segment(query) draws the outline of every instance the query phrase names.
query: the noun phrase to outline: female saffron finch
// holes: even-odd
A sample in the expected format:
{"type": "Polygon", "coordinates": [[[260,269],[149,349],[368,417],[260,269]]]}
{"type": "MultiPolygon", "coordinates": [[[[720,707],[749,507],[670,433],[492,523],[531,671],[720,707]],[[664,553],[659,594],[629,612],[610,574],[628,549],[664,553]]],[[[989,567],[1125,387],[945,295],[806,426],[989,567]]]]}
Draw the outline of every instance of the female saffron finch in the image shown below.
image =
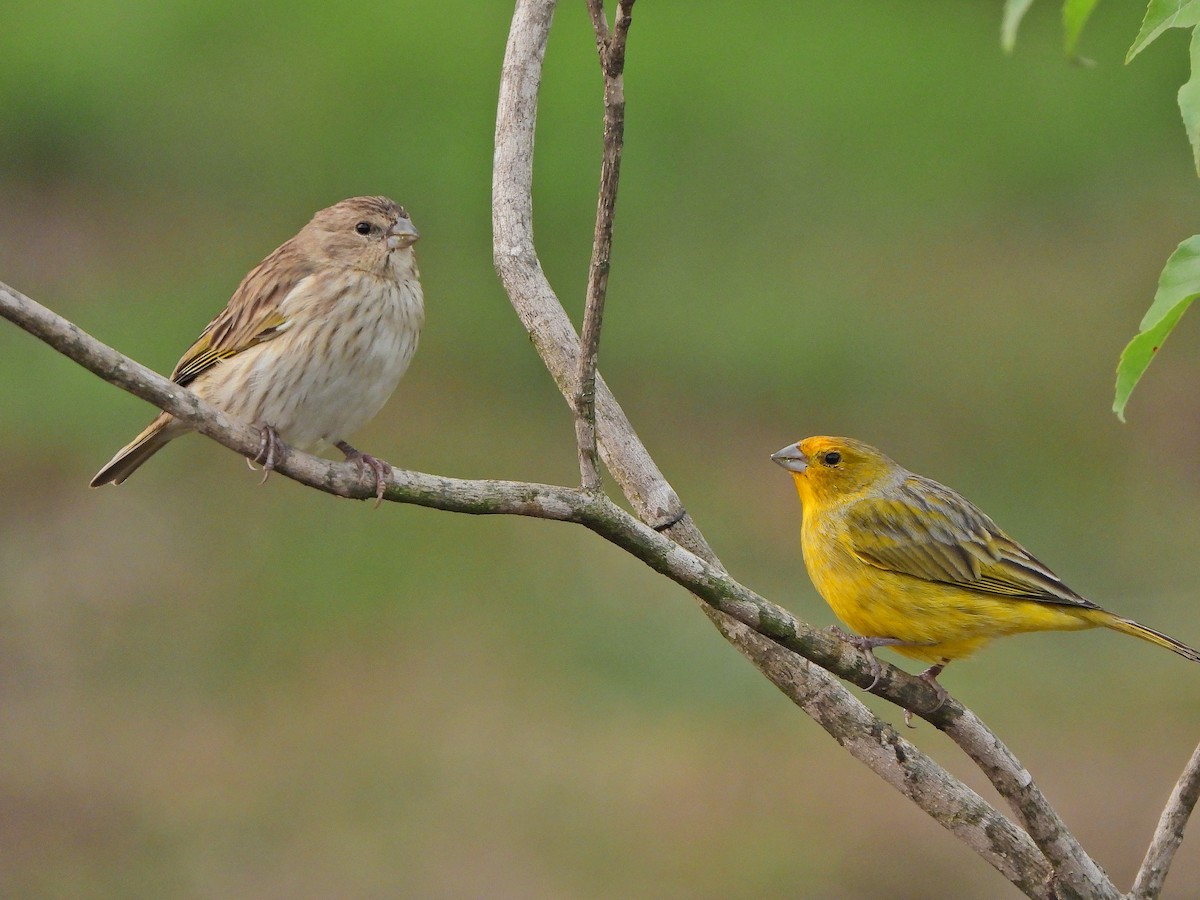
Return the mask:
{"type": "Polygon", "coordinates": [[[933,664],[922,675],[945,700],[946,693],[934,679],[951,660],[964,658],[994,638],[1022,632],[1085,629],[1100,626],[1141,638],[1200,663],[1200,653],[1171,637],[1111,613],[1074,592],[979,509],[952,489],[902,468],[878,450],[851,438],[816,436],[782,448],[771,458],[791,473],[803,505],[802,544],[806,566],[813,583],[841,621],[860,636],[855,643],[870,654],[878,676],[873,648],[892,645],[901,654],[933,664]]]}
{"type": "MultiPolygon", "coordinates": [[[[170,377],[235,418],[263,427],[263,444],[258,459],[269,474],[281,452],[280,441],[305,449],[320,449],[331,444],[375,473],[378,499],[382,498],[388,471],[385,463],[350,446],[344,439],[377,414],[398,384],[415,352],[424,317],[422,289],[412,246],[420,236],[404,209],[384,196],[350,198],[318,212],[299,233],[275,250],[245,277],[228,303],[181,358],[170,377]]],[[[164,411],[91,480],[91,487],[121,482],[170,441],[191,429],[164,411]]]]}

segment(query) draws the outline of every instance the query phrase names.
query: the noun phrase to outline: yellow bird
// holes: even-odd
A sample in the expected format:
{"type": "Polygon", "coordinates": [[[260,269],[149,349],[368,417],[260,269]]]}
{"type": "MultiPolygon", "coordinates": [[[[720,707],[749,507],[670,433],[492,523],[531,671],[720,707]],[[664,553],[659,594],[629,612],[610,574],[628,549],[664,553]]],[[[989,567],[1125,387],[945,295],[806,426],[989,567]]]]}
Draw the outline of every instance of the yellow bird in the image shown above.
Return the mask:
{"type": "Polygon", "coordinates": [[[1075,592],[963,496],[941,484],[906,470],[876,449],[851,438],[818,436],[785,446],[771,458],[791,473],[802,503],[802,547],[807,570],[816,588],[844,624],[861,637],[851,640],[869,654],[877,679],[881,671],[873,649],[884,645],[932,665],[919,676],[931,683],[943,703],[947,694],[935,679],[950,661],[966,657],[996,637],[1025,632],[1104,627],[1148,641],[1200,663],[1200,653],[1173,638],[1105,610],[1075,592]]]}

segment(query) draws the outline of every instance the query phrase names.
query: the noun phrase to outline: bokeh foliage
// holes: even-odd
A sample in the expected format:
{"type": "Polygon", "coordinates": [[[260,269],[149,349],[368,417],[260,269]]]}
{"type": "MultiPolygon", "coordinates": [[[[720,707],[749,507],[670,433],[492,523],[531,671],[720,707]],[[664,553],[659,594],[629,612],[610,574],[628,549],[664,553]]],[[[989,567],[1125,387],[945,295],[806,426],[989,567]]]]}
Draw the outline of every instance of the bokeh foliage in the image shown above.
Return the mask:
{"type": "MultiPolygon", "coordinates": [[[[0,880],[22,896],[921,896],[952,883],[958,896],[997,897],[1005,883],[830,743],[729,649],[679,591],[588,535],[554,523],[469,519],[420,510],[341,503],[274,478],[262,489],[238,459],[197,437],[176,443],[121,489],[87,491],[86,480],[152,413],[11,328],[0,332],[0,421],[6,449],[0,499],[0,880]]],[[[637,6],[627,69],[627,141],[601,368],[724,562],[743,580],[815,623],[832,621],[802,572],[792,488],[766,456],[787,441],[817,432],[853,434],[966,493],[1087,596],[1195,644],[1199,339],[1190,323],[1144,383],[1131,425],[1109,414],[1113,360],[1146,306],[1164,257],[1195,224],[1196,186],[1171,93],[1187,77],[1183,44],[1120,64],[1141,10],[1116,2],[1098,6],[1078,48],[1096,67],[1064,64],[1055,9],[1034,5],[1012,58],[998,48],[999,4],[878,3],[849,18],[824,3],[645,4],[637,6]]],[[[491,275],[489,193],[494,103],[509,11],[506,3],[414,2],[379,5],[94,2],[12,5],[0,30],[0,277],[144,362],[166,371],[247,270],[322,205],[355,193],[384,192],[405,203],[425,236],[419,248],[430,314],[421,350],[396,399],[356,443],[400,465],[457,475],[573,481],[570,418],[491,275]]],[[[1128,883],[1174,776],[1197,738],[1200,674],[1173,656],[1113,634],[1015,638],[947,671],[944,683],[1004,735],[1117,883],[1128,883]]],[[[575,315],[582,305],[598,169],[601,84],[584,6],[562,5],[549,48],[537,146],[536,230],[546,271],[575,315]]],[[[1200,889],[1194,834],[1167,884],[1174,897],[1200,889]]],[[[941,736],[924,727],[913,738],[978,783],[941,736]]]]}

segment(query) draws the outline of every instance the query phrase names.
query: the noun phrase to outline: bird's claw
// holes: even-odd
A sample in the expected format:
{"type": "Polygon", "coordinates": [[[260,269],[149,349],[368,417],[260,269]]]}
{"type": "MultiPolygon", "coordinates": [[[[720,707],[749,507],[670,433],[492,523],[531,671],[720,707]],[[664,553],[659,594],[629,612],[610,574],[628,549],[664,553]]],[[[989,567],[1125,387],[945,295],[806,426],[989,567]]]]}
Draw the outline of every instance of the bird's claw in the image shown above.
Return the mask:
{"type": "Polygon", "coordinates": [[[355,462],[361,475],[369,467],[375,476],[376,490],[375,494],[376,500],[373,508],[377,508],[381,505],[387,485],[390,479],[391,466],[378,458],[358,450],[344,441],[339,441],[335,445],[344,455],[347,462],[355,462]]]}
{"type": "MultiPolygon", "coordinates": [[[[883,678],[883,663],[875,654],[875,649],[882,646],[905,645],[909,643],[896,638],[882,637],[869,637],[847,633],[833,625],[831,631],[865,654],[872,680],[864,689],[868,692],[873,691],[883,678]]],[[[940,710],[949,698],[949,692],[936,680],[949,661],[945,659],[940,663],[932,665],[916,676],[928,684],[935,693],[938,702],[924,714],[929,715],[940,710]]],[[[912,727],[912,711],[905,709],[904,718],[906,726],[912,727]]]]}
{"type": "Polygon", "coordinates": [[[873,679],[865,689],[868,692],[873,691],[878,685],[882,679],[883,673],[883,668],[882,663],[874,653],[873,647],[860,645],[859,648],[866,656],[870,673],[873,679]]]}
{"type": "Polygon", "coordinates": [[[872,676],[872,680],[865,690],[869,692],[878,686],[884,675],[883,663],[873,652],[878,647],[891,645],[899,642],[895,639],[891,638],[867,637],[859,635],[848,634],[835,627],[835,633],[839,633],[849,643],[866,655],[868,666],[868,671],[872,676]]]}
{"type": "MultiPolygon", "coordinates": [[[[937,702],[923,715],[930,715],[935,713],[943,707],[949,698],[949,693],[936,679],[947,663],[943,663],[932,665],[916,676],[929,685],[937,697],[937,702]]],[[[913,728],[912,721],[913,711],[906,709],[904,713],[905,726],[913,728]]]]}
{"type": "Polygon", "coordinates": [[[263,475],[260,485],[265,483],[270,474],[275,468],[278,462],[283,459],[286,453],[286,446],[273,426],[264,423],[260,425],[260,439],[259,450],[252,460],[247,460],[248,465],[259,463],[263,469],[263,475]]]}
{"type": "Polygon", "coordinates": [[[943,707],[949,698],[948,691],[936,679],[946,666],[945,662],[931,666],[919,674],[917,677],[929,684],[937,697],[937,703],[927,712],[930,714],[935,713],[943,707]]]}

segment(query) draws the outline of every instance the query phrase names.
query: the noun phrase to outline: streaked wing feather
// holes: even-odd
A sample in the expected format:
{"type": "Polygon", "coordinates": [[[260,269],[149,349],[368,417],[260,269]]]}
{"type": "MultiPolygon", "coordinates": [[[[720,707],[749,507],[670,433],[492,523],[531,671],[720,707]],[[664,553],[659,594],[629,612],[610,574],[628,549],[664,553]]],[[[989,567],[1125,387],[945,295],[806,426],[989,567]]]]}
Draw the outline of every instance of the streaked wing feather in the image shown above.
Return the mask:
{"type": "Polygon", "coordinates": [[[186,386],[202,373],[220,361],[276,336],[286,328],[287,321],[280,311],[281,302],[313,271],[311,265],[305,265],[303,254],[297,253],[290,240],[280,247],[246,276],[225,308],[207,325],[198,338],[179,360],[171,376],[173,381],[186,386]]]}
{"type": "Polygon", "coordinates": [[[901,483],[898,498],[871,498],[857,502],[847,510],[849,533],[855,536],[853,550],[860,559],[875,567],[926,580],[945,583],[983,594],[1058,604],[1095,607],[1060,581],[1054,573],[1003,532],[983,512],[951,489],[920,476],[910,475],[901,483]]]}

